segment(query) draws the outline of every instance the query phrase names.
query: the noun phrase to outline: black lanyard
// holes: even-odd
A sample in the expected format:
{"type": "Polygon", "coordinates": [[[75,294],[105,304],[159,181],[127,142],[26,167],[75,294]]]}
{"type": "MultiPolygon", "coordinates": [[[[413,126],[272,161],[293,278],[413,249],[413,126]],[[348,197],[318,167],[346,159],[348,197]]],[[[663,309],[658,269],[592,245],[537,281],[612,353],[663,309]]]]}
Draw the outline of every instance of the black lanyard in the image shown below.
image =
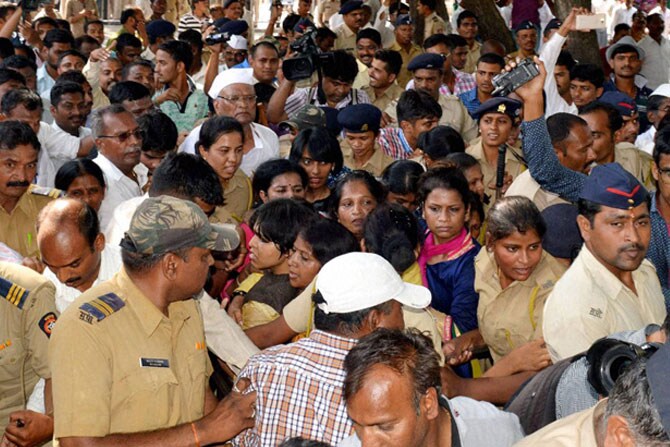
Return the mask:
{"type": "Polygon", "coordinates": [[[451,422],[451,447],[462,447],[457,425],[448,401],[445,397],[440,395],[439,398],[439,403],[441,407],[445,408],[448,412],[451,422]]]}

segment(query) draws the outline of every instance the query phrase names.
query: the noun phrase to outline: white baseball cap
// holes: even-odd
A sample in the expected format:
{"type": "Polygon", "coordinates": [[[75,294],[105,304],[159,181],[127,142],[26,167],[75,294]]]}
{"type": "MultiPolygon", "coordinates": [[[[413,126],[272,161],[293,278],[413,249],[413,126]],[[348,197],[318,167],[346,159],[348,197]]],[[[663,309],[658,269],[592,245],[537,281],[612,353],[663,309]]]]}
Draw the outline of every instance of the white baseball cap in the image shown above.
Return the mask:
{"type": "Polygon", "coordinates": [[[653,96],[658,95],[656,96],[670,97],[670,84],[666,83],[658,86],[649,96],[653,96]]]}
{"type": "Polygon", "coordinates": [[[237,35],[233,34],[234,35],[231,35],[227,42],[227,45],[234,49],[239,50],[248,50],[248,43],[247,39],[242,36],[237,35]]]}
{"type": "Polygon", "coordinates": [[[431,294],[429,290],[422,286],[415,285],[404,282],[389,262],[379,255],[368,253],[353,252],[339,256],[326,263],[319,272],[316,282],[316,288],[321,294],[325,302],[317,305],[326,314],[333,313],[340,314],[353,312],[374,307],[393,299],[404,305],[421,310],[431,303],[431,294]]]}
{"type": "Polygon", "coordinates": [[[253,68],[230,68],[218,74],[214,80],[208,92],[208,96],[216,100],[222,89],[232,84],[240,84],[255,85],[256,82],[253,76],[253,68]]]}

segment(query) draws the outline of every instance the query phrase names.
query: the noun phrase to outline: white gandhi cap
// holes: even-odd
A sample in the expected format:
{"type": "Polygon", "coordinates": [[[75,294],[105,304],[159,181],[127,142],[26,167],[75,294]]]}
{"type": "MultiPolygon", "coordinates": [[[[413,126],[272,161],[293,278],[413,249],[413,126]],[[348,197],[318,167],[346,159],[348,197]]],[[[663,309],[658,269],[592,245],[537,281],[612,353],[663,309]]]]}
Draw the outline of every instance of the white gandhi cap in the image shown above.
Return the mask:
{"type": "Polygon", "coordinates": [[[355,252],[339,256],[326,263],[319,272],[316,282],[316,288],[321,294],[325,302],[317,305],[323,312],[340,314],[353,312],[373,307],[393,299],[404,305],[418,309],[426,308],[431,302],[431,293],[426,287],[405,283],[387,260],[376,254],[355,252]]]}
{"type": "Polygon", "coordinates": [[[232,84],[240,84],[255,85],[256,81],[253,77],[253,68],[230,68],[218,74],[214,80],[208,92],[209,97],[216,100],[222,89],[232,84]]]}

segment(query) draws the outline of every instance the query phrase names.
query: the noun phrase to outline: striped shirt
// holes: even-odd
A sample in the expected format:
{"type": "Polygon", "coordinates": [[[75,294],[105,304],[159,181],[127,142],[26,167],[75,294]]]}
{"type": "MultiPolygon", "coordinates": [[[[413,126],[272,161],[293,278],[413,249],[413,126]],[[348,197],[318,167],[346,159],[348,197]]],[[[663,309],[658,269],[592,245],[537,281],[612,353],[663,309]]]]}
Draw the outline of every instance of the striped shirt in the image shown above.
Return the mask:
{"type": "Polygon", "coordinates": [[[257,391],[255,426],[239,434],[233,441],[234,446],[276,446],[288,438],[300,436],[304,438],[336,445],[353,432],[353,426],[348,416],[342,394],[345,375],[343,364],[345,357],[358,341],[341,337],[315,329],[308,337],[291,344],[272,347],[252,357],[238,377],[250,379],[250,389],[257,391]]]}
{"type": "MultiPolygon", "coordinates": [[[[317,99],[318,89],[316,88],[298,88],[287,100],[285,106],[285,113],[289,116],[298,111],[299,109],[308,104],[312,104],[318,107],[328,107],[328,103],[322,103],[317,99]]],[[[367,93],[361,90],[352,88],[349,94],[334,107],[339,110],[351,104],[371,103],[367,93]],[[356,95],[356,99],[353,101],[353,95],[356,95]]]]}
{"type": "Polygon", "coordinates": [[[177,32],[181,33],[189,29],[192,29],[201,33],[203,32],[205,27],[210,24],[210,19],[206,16],[201,19],[191,13],[189,13],[182,16],[179,22],[177,32]]]}
{"type": "Polygon", "coordinates": [[[380,129],[380,135],[378,141],[379,145],[386,154],[392,157],[396,160],[411,158],[413,151],[406,139],[403,132],[400,128],[392,127],[380,129]]]}

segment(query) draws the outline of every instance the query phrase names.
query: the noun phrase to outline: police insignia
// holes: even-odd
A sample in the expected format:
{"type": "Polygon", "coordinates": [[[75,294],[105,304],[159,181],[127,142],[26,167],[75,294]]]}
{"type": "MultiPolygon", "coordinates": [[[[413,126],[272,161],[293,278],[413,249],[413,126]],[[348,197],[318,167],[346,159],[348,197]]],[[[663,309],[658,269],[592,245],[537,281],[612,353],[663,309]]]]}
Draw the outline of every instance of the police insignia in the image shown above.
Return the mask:
{"type": "Polygon", "coordinates": [[[30,189],[30,193],[36,195],[44,196],[52,198],[58,198],[64,196],[64,191],[54,188],[43,187],[35,185],[31,185],[30,189]]]}
{"type": "Polygon", "coordinates": [[[28,296],[30,292],[24,288],[14,283],[3,278],[0,278],[0,297],[4,298],[10,303],[17,307],[17,308],[22,309],[28,296]]]}
{"type": "Polygon", "coordinates": [[[108,293],[110,294],[103,295],[89,302],[83,304],[79,307],[80,311],[80,319],[89,323],[92,323],[94,318],[98,321],[102,320],[125,306],[125,302],[114,293],[108,293]]]}
{"type": "Polygon", "coordinates": [[[38,324],[39,327],[46,335],[49,339],[52,332],[53,326],[56,323],[57,319],[56,315],[52,312],[49,312],[42,317],[39,321],[38,324]]]}

